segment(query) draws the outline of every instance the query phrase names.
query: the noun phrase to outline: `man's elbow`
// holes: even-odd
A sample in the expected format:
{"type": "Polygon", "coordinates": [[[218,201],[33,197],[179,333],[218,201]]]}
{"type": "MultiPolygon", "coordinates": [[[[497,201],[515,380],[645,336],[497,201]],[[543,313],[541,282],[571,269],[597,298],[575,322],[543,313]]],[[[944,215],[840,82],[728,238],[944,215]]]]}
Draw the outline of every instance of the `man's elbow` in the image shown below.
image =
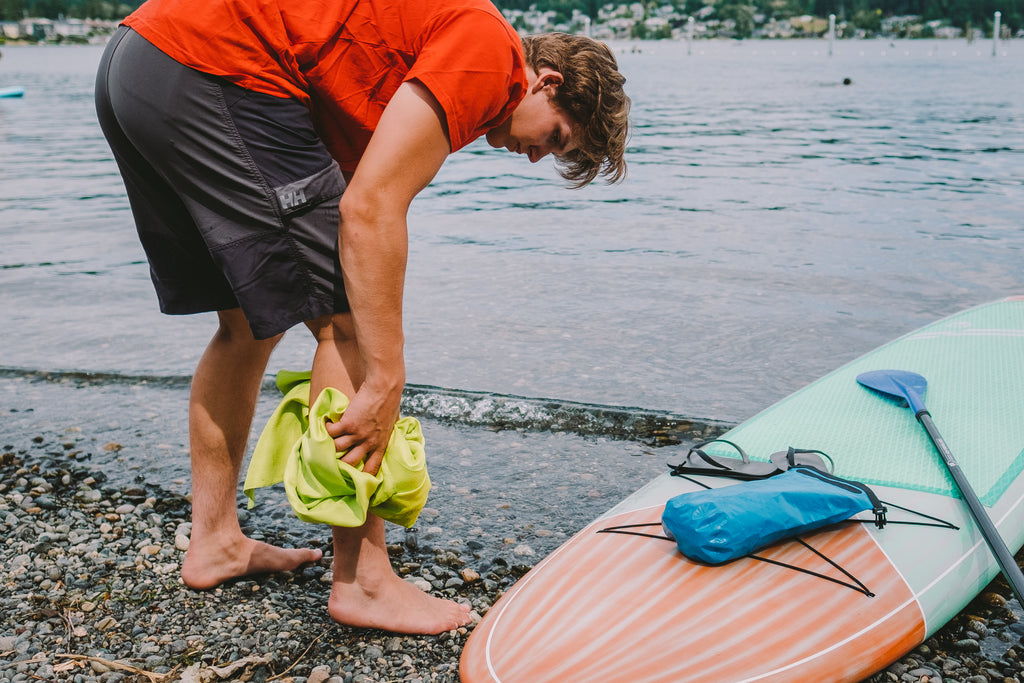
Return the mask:
{"type": "Polygon", "coordinates": [[[353,226],[363,224],[374,221],[379,215],[381,202],[378,198],[369,193],[349,188],[342,196],[339,203],[339,213],[342,226],[348,225],[353,226]]]}
{"type": "Polygon", "coordinates": [[[398,201],[389,201],[386,193],[378,190],[372,190],[367,193],[351,193],[347,190],[340,199],[339,208],[340,219],[339,234],[342,245],[348,244],[353,246],[357,242],[369,240],[374,241],[384,240],[391,241],[403,239],[406,232],[406,222],[408,206],[398,201]]]}

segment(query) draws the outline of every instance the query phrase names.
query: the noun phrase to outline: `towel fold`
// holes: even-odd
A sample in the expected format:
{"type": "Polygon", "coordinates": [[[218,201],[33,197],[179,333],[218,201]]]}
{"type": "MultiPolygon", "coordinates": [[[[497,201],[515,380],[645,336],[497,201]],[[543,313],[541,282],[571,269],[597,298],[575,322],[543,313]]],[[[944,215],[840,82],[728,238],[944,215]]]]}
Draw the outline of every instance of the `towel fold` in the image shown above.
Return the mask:
{"type": "Polygon", "coordinates": [[[384,519],[406,527],[413,525],[426,501],[430,486],[425,459],[424,442],[419,422],[414,418],[402,418],[397,422],[378,473],[371,475],[342,461],[326,428],[325,420],[338,421],[350,402],[348,397],[336,389],[326,387],[310,408],[310,372],[280,371],[275,380],[284,397],[262,431],[249,466],[243,487],[251,508],[255,505],[254,489],[283,482],[288,499],[297,516],[304,521],[324,523],[334,526],[357,527],[365,522],[368,511],[384,519]]]}

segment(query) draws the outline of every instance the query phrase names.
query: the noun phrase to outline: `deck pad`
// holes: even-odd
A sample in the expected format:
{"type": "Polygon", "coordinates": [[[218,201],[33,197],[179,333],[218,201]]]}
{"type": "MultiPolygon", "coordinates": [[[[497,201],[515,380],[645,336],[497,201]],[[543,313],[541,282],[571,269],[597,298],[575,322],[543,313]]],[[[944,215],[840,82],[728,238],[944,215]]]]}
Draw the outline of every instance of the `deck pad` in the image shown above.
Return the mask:
{"type": "MultiPolygon", "coordinates": [[[[741,445],[755,459],[763,459],[789,446],[822,449],[835,459],[837,475],[869,483],[956,496],[955,486],[925,433],[908,409],[860,387],[854,379],[862,372],[881,369],[907,370],[921,374],[929,381],[925,402],[943,436],[982,502],[992,506],[1024,469],[1024,301],[1003,301],[963,312],[914,332],[861,358],[814,383],[729,432],[727,438],[741,445]]],[[[707,452],[733,456],[728,450],[708,446],[707,452]]]]}

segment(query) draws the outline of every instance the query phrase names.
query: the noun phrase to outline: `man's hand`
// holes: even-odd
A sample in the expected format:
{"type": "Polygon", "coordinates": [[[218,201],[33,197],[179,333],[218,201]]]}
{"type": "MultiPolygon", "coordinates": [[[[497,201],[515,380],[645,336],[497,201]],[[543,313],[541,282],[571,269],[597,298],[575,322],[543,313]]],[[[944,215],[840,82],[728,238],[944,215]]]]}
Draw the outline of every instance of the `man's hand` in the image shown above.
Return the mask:
{"type": "Polygon", "coordinates": [[[326,424],[327,431],[334,439],[336,450],[344,455],[341,460],[353,466],[358,466],[359,462],[364,462],[363,471],[375,475],[380,467],[396,422],[399,417],[399,407],[401,396],[401,386],[397,391],[383,392],[372,390],[364,384],[351,401],[349,406],[338,422],[326,424]]]}

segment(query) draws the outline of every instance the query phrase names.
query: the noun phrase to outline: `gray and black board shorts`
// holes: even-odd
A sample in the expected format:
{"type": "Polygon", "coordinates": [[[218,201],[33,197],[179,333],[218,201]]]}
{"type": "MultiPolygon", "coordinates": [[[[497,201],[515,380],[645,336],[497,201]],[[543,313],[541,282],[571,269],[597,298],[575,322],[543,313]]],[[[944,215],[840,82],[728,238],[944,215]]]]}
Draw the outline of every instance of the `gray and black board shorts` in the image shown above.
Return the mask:
{"type": "Polygon", "coordinates": [[[311,318],[348,310],[337,251],[338,202],[345,185],[342,173],[315,132],[307,106],[298,101],[254,92],[177,63],[129,28],[121,27],[109,44],[100,64],[96,87],[97,114],[122,176],[163,313],[186,314],[242,307],[256,338],[268,338],[311,318]]]}

